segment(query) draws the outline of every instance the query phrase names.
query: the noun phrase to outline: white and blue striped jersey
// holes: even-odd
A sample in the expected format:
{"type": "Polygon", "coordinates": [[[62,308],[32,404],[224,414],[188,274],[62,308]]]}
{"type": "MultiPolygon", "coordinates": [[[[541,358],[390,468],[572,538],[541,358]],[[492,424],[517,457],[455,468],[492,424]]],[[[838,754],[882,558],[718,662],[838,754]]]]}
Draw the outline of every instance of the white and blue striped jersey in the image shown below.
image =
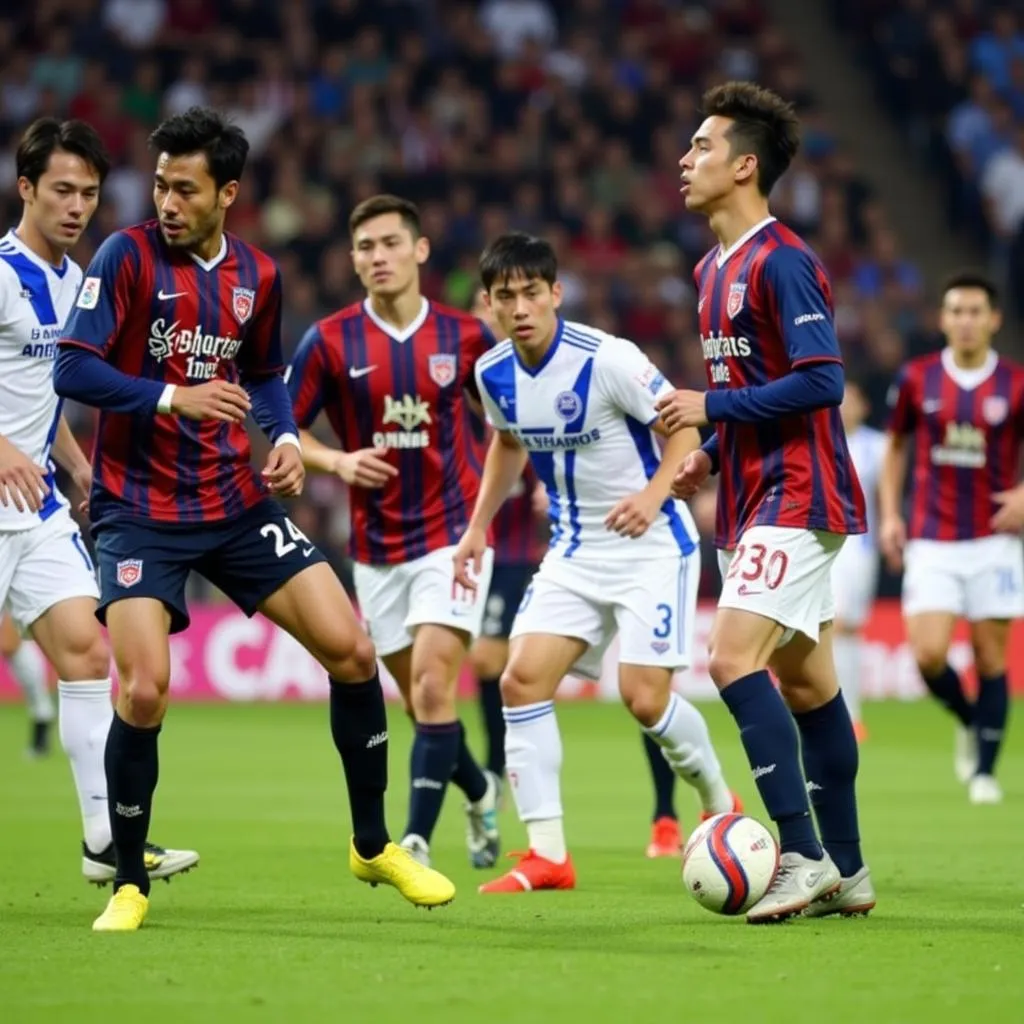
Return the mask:
{"type": "Polygon", "coordinates": [[[38,465],[48,467],[50,492],[40,512],[20,512],[12,505],[0,507],[0,531],[25,530],[46,519],[67,502],[55,488],[50,452],[60,418],[61,404],[53,388],[52,375],[56,345],[83,278],[81,267],[66,257],[59,268],[50,265],[26,247],[12,230],[0,240],[0,434],[38,465]]]}
{"type": "Polygon", "coordinates": [[[856,539],[856,543],[872,549],[877,549],[878,505],[878,486],[883,458],[887,445],[887,438],[884,433],[866,425],[862,425],[847,435],[848,448],[864,494],[867,511],[867,532],[856,539]]]}
{"type": "Polygon", "coordinates": [[[620,561],[687,555],[697,547],[697,531],[686,504],[668,499],[660,514],[641,539],[624,538],[604,527],[605,516],[619,500],[644,488],[660,464],[660,451],[651,425],[656,418],[655,402],[673,387],[634,343],[577,323],[559,320],[554,341],[542,361],[532,369],[521,362],[511,341],[504,341],[478,360],[474,373],[489,422],[498,430],[511,432],[525,449],[548,494],[552,536],[547,558],[620,561]]]}

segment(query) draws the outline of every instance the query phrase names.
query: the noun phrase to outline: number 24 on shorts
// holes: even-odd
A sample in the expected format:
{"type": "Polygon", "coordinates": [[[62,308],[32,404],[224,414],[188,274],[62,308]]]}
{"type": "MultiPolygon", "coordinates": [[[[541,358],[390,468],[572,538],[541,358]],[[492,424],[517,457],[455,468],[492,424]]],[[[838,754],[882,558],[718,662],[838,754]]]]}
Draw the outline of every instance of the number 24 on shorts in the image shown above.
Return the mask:
{"type": "Polygon", "coordinates": [[[274,539],[274,552],[277,558],[283,558],[292,552],[299,544],[303,545],[303,556],[307,557],[314,551],[314,546],[308,538],[289,518],[285,518],[285,523],[288,533],[292,539],[289,541],[285,539],[284,532],[276,522],[267,522],[260,530],[260,536],[274,539]]]}
{"type": "Polygon", "coordinates": [[[782,583],[789,565],[789,558],[785,551],[776,549],[770,552],[764,544],[756,543],[745,545],[741,543],[737,547],[731,560],[726,579],[731,580],[738,576],[743,580],[752,582],[762,580],[765,588],[769,590],[776,590],[782,583]]]}

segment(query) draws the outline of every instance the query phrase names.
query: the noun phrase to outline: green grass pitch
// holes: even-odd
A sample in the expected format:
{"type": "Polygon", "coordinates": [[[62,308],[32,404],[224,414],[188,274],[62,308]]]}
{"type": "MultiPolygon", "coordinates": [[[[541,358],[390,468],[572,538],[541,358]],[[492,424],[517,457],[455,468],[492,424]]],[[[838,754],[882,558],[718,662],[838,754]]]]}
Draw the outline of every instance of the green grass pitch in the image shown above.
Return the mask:
{"type": "MultiPolygon", "coordinates": [[[[651,795],[637,730],[619,706],[563,704],[558,711],[565,748],[563,795],[580,888],[576,892],[484,898],[475,886],[496,872],[473,872],[463,851],[461,801],[451,793],[432,851],[460,888],[453,906],[430,913],[408,907],[392,890],[364,888],[349,876],[346,865],[347,815],[341,772],[329,736],[325,707],[303,705],[174,706],[161,738],[161,775],[153,827],[155,841],[199,848],[200,869],[167,885],[155,882],[149,920],[136,935],[93,935],[89,926],[107,898],[79,877],[77,813],[68,766],[59,750],[46,762],[25,761],[26,722],[21,707],[0,707],[0,1019],[7,1023],[318,1021],[515,1024],[552,1021],[664,1021],[859,1022],[1024,1021],[1024,747],[1011,735],[1000,772],[1008,795],[1002,807],[971,807],[952,776],[950,724],[934,706],[922,704],[868,705],[871,739],[862,749],[862,829],[880,900],[873,917],[757,928],[706,913],[682,890],[677,862],[644,860],[651,795]]],[[[734,729],[720,705],[704,705],[731,781],[755,816],[764,817],[734,729]]],[[[410,728],[392,708],[390,823],[396,833],[403,825],[410,728]]],[[[503,813],[505,848],[522,848],[524,835],[510,806],[503,813]]],[[[680,789],[679,806],[691,828],[696,812],[690,792],[680,789]]],[[[466,708],[466,721],[476,727],[476,708],[466,708]]]]}

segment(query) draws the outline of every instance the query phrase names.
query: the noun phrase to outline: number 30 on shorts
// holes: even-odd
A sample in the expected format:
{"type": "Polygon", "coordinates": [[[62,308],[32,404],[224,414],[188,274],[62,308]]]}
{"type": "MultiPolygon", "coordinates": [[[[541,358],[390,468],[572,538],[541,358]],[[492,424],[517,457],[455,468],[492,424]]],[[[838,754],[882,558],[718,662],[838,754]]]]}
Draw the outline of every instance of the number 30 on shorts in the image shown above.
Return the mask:
{"type": "Polygon", "coordinates": [[[263,525],[260,530],[260,536],[267,538],[273,538],[275,557],[282,558],[294,551],[299,544],[303,545],[303,555],[307,556],[312,553],[314,546],[305,535],[287,516],[284,521],[288,534],[292,537],[290,541],[285,539],[284,532],[276,522],[269,522],[263,525]]]}
{"type": "Polygon", "coordinates": [[[781,585],[788,567],[789,558],[785,551],[777,549],[769,552],[764,544],[756,543],[745,545],[741,543],[737,547],[731,560],[726,579],[733,579],[738,576],[746,581],[762,580],[767,590],[775,590],[781,585]]]}

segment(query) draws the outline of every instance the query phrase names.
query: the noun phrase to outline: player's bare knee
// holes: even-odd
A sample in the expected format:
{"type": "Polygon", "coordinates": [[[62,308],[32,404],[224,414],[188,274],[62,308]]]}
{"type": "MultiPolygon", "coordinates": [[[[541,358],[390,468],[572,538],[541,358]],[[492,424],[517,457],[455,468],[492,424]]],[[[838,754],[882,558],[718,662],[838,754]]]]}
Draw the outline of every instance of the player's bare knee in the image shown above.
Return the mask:
{"type": "Polygon", "coordinates": [[[668,705],[669,691],[669,683],[651,679],[630,680],[624,679],[620,681],[620,694],[624,704],[634,718],[643,726],[649,728],[658,723],[663,716],[668,705]]]}
{"type": "Polygon", "coordinates": [[[749,654],[715,643],[710,646],[709,650],[708,671],[714,683],[720,690],[757,670],[758,666],[752,661],[749,654]]]}
{"type": "Polygon", "coordinates": [[[1005,674],[1007,662],[1005,649],[1001,646],[996,647],[985,645],[974,645],[974,662],[977,673],[981,677],[993,677],[1005,674]]]}
{"type": "Polygon", "coordinates": [[[927,677],[932,677],[942,673],[947,663],[948,651],[945,647],[924,642],[920,642],[913,647],[915,661],[921,673],[927,677]]]}
{"type": "Polygon", "coordinates": [[[331,649],[321,651],[316,655],[323,666],[327,669],[331,677],[342,682],[359,682],[371,679],[376,671],[376,653],[375,646],[366,634],[360,631],[355,636],[338,639],[331,649]]]}
{"type": "Polygon", "coordinates": [[[412,689],[412,705],[418,721],[435,721],[453,716],[455,712],[455,687],[444,668],[432,666],[414,673],[412,689]]]}
{"type": "Polygon", "coordinates": [[[834,694],[828,695],[824,694],[821,687],[814,685],[806,680],[799,680],[795,681],[779,678],[779,688],[785,702],[792,712],[798,714],[810,711],[824,705],[834,694]]]}
{"type": "Polygon", "coordinates": [[[521,707],[543,699],[538,693],[536,682],[524,675],[516,665],[508,665],[500,678],[500,689],[503,706],[508,707],[521,707]]]}
{"type": "Polygon", "coordinates": [[[165,704],[169,681],[156,673],[140,670],[122,680],[119,702],[123,701],[127,707],[130,723],[137,725],[148,725],[158,723],[162,717],[165,704]]]}

